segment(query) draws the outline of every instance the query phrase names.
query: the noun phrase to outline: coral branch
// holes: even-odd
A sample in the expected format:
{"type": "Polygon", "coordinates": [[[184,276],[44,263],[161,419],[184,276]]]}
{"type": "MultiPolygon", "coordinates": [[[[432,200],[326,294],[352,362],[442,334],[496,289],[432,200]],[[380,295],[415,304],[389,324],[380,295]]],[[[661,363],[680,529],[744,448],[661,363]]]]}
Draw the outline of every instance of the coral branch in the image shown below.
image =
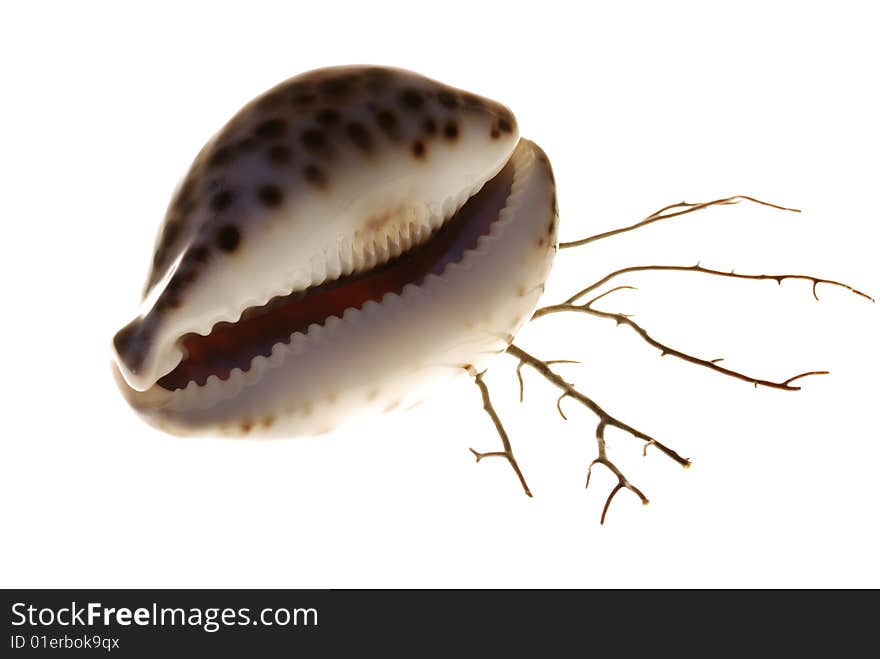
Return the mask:
{"type": "MultiPolygon", "coordinates": [[[[815,289],[818,284],[827,284],[843,288],[874,303],[874,298],[867,294],[843,282],[806,275],[792,274],[754,275],[729,272],[706,268],[698,264],[692,266],[660,265],[632,266],[617,270],[603,277],[565,300],[565,304],[571,304],[615,278],[628,273],[650,271],[670,271],[693,272],[722,277],[747,280],[773,280],[780,284],[786,279],[803,280],[812,282],[814,298],[818,300],[815,289]]],[[[535,312],[533,319],[545,314],[542,308],[535,312]]]]}
{"type": "Polygon", "coordinates": [[[560,304],[541,307],[533,313],[532,321],[550,314],[564,312],[578,312],[613,320],[619,325],[626,325],[635,331],[641,339],[661,352],[661,356],[671,355],[685,361],[714,371],[730,377],[748,382],[754,385],[789,391],[798,391],[800,387],[790,383],[807,376],[828,374],[828,371],[810,371],[799,374],[782,381],[774,381],[755,377],[720,365],[721,358],[705,359],[686,353],[661,342],[650,335],[648,331],[626,314],[609,312],[596,309],[592,306],[595,302],[616,291],[634,288],[630,286],[618,286],[596,296],[584,303],[576,304],[577,301],[617,277],[628,273],[650,271],[669,271],[692,272],[727,278],[751,280],[773,280],[780,284],[787,279],[805,280],[812,282],[814,296],[818,300],[815,290],[818,284],[827,284],[843,288],[874,303],[873,297],[843,282],[805,275],[792,274],[756,275],[727,272],[703,267],[699,263],[691,266],[653,265],[622,268],[609,274],[583,289],[560,304]]]}
{"type": "Polygon", "coordinates": [[[488,388],[483,380],[484,371],[478,373],[468,366],[467,371],[474,377],[475,383],[481,392],[483,408],[492,420],[501,439],[504,451],[487,452],[481,453],[472,448],[468,449],[474,454],[477,464],[482,459],[488,457],[502,457],[506,459],[516,474],[526,495],[532,498],[532,494],[518,465],[514,456],[508,436],[490,400],[488,388]]]}
{"type": "Polygon", "coordinates": [[[649,501],[640,490],[629,482],[618,468],[607,456],[604,433],[606,426],[616,427],[645,442],[643,454],[646,454],[647,446],[653,446],[684,467],[689,467],[691,462],[666,445],[614,417],[592,400],[563,379],[550,368],[550,364],[531,355],[512,343],[506,351],[519,361],[519,366],[528,365],[539,373],[548,381],[563,392],[557,402],[557,408],[564,418],[561,408],[562,399],[568,397],[575,399],[595,414],[599,419],[596,430],[596,438],[598,449],[598,455],[588,469],[586,483],[588,487],[593,464],[602,464],[618,477],[618,483],[607,498],[600,520],[603,524],[611,501],[620,489],[629,489],[637,495],[645,505],[649,501]]]}
{"type": "Polygon", "coordinates": [[[736,204],[743,200],[781,210],[799,213],[799,209],[789,208],[744,195],[738,195],[701,203],[693,203],[683,202],[666,206],[653,213],[642,220],[630,226],[608,231],[575,241],[559,243],[559,248],[564,249],[582,246],[606,238],[628,232],[659,221],[681,216],[715,206],[736,204]]]}

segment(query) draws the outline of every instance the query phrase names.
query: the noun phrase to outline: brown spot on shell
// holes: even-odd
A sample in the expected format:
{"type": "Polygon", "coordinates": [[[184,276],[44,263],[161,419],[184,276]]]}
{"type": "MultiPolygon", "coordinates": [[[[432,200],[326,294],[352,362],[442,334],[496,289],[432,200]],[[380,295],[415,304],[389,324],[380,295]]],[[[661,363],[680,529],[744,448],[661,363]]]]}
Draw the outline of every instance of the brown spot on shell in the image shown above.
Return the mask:
{"type": "Polygon", "coordinates": [[[249,420],[244,420],[240,425],[240,431],[245,434],[248,434],[251,430],[253,426],[252,422],[249,420]]]}
{"type": "Polygon", "coordinates": [[[222,212],[229,208],[235,202],[235,193],[231,190],[226,189],[218,192],[213,195],[210,201],[210,207],[213,212],[222,212]]]}
{"type": "Polygon", "coordinates": [[[262,122],[255,128],[254,133],[258,138],[271,140],[279,138],[286,132],[287,124],[283,118],[275,117],[262,122]]]}
{"type": "Polygon", "coordinates": [[[460,96],[465,105],[475,108],[482,108],[484,105],[483,100],[479,97],[473,94],[469,93],[464,93],[460,96]]]}
{"type": "Polygon", "coordinates": [[[240,243],[241,237],[238,228],[231,224],[227,224],[220,227],[216,234],[216,244],[223,252],[231,253],[236,250],[240,243]]]}
{"type": "Polygon", "coordinates": [[[216,149],[209,158],[207,162],[209,168],[217,168],[230,163],[234,157],[234,153],[231,147],[227,146],[223,146],[216,149]]]}
{"type": "Polygon", "coordinates": [[[296,92],[292,95],[291,102],[294,107],[303,108],[310,106],[317,100],[316,94],[309,92],[296,92]]]}
{"type": "Polygon", "coordinates": [[[424,159],[426,154],[426,150],[425,146],[423,142],[418,140],[413,143],[412,148],[412,153],[415,158],[420,160],[424,159]]]}
{"type": "Polygon", "coordinates": [[[387,88],[394,76],[392,72],[384,68],[378,67],[372,67],[364,71],[363,75],[366,81],[366,89],[371,93],[375,94],[380,92],[387,88]]]}
{"type": "Polygon", "coordinates": [[[382,130],[388,134],[394,134],[397,127],[398,121],[396,114],[392,111],[387,109],[381,109],[376,114],[376,119],[377,123],[382,130]]]}
{"type": "Polygon", "coordinates": [[[242,153],[249,153],[253,151],[257,148],[257,141],[253,138],[249,137],[245,137],[237,142],[236,145],[237,150],[242,153]]]}
{"type": "Polygon", "coordinates": [[[283,202],[283,194],[280,188],[274,184],[263,184],[258,190],[258,197],[262,204],[268,207],[273,208],[278,207],[283,202]]]}
{"type": "Polygon", "coordinates": [[[444,136],[449,140],[454,140],[458,138],[459,133],[458,124],[454,121],[450,120],[445,124],[444,129],[444,136]]]}
{"type": "Polygon", "coordinates": [[[407,88],[398,93],[398,102],[400,106],[410,111],[418,111],[424,106],[424,100],[422,94],[417,90],[413,88],[407,88]]]}
{"type": "Polygon", "coordinates": [[[438,102],[444,107],[448,109],[455,109],[458,105],[458,100],[455,94],[448,90],[441,90],[437,95],[438,102]]]}
{"type": "Polygon", "coordinates": [[[325,187],[327,183],[327,179],[325,173],[317,166],[313,164],[308,164],[303,169],[303,176],[308,182],[318,187],[325,187]]]}
{"type": "Polygon", "coordinates": [[[303,145],[310,151],[318,151],[324,148],[326,144],[326,138],[324,134],[321,130],[312,128],[302,132],[300,138],[303,145]]]}
{"type": "Polygon", "coordinates": [[[327,126],[332,126],[338,124],[341,119],[341,115],[337,110],[330,108],[324,108],[316,113],[315,118],[318,123],[327,126]]]}
{"type": "Polygon", "coordinates": [[[365,126],[358,122],[351,122],[346,127],[346,134],[351,141],[360,149],[363,151],[370,151],[372,148],[372,139],[369,132],[365,126]]]}
{"type": "Polygon", "coordinates": [[[339,76],[324,80],[318,83],[318,88],[319,92],[331,97],[339,97],[351,91],[352,86],[348,76],[339,76]]]}

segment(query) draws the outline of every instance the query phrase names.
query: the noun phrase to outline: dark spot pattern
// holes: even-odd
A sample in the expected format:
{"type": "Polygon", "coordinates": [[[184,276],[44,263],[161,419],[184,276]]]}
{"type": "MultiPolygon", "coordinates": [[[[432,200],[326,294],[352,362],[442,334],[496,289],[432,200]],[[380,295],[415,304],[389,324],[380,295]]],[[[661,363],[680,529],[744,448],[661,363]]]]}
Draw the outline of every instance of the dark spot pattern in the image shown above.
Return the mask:
{"type": "Polygon", "coordinates": [[[258,124],[254,132],[257,137],[270,140],[280,138],[286,130],[287,125],[284,119],[275,117],[275,118],[268,119],[258,124]]]}
{"type": "Polygon", "coordinates": [[[498,121],[498,128],[505,133],[509,133],[513,130],[511,122],[507,119],[501,117],[498,121]]]}
{"type": "Polygon", "coordinates": [[[277,165],[284,165],[290,162],[292,158],[291,150],[286,146],[282,145],[276,145],[267,150],[267,157],[270,162],[277,165]]]}
{"type": "Polygon", "coordinates": [[[497,139],[499,138],[501,134],[499,129],[493,127],[490,132],[490,135],[492,139],[497,139]]]}
{"type": "Polygon", "coordinates": [[[380,128],[385,132],[389,134],[394,134],[398,121],[396,114],[388,109],[381,109],[376,114],[376,121],[380,128]]]}
{"type": "Polygon", "coordinates": [[[281,190],[277,185],[271,184],[265,184],[260,187],[258,191],[258,198],[264,205],[271,208],[277,207],[283,202],[283,194],[281,190]]]}
{"type": "Polygon", "coordinates": [[[484,105],[483,100],[479,97],[473,94],[469,93],[463,93],[461,98],[465,105],[474,108],[482,108],[484,105]]]}
{"type": "Polygon", "coordinates": [[[327,181],[324,172],[320,168],[313,164],[309,164],[303,168],[303,176],[308,182],[318,187],[324,187],[327,181]]]}
{"type": "Polygon", "coordinates": [[[424,143],[420,140],[414,142],[412,146],[412,151],[414,156],[418,159],[423,159],[426,153],[426,149],[424,143]]]}
{"type": "Polygon", "coordinates": [[[454,140],[458,138],[459,133],[458,124],[454,121],[450,120],[445,124],[444,129],[444,134],[446,138],[450,140],[454,140]]]}
{"type": "Polygon", "coordinates": [[[296,107],[302,108],[310,106],[317,100],[317,96],[313,93],[309,92],[301,92],[293,94],[291,103],[296,107]]]}
{"type": "Polygon", "coordinates": [[[223,252],[231,253],[235,251],[239,245],[241,238],[239,230],[234,225],[226,224],[219,228],[216,234],[216,244],[223,252]]]}
{"type": "Polygon", "coordinates": [[[315,118],[318,123],[325,126],[332,126],[338,124],[341,119],[341,116],[339,112],[331,108],[324,108],[316,113],[315,118]]]}
{"type": "Polygon", "coordinates": [[[417,111],[421,109],[425,103],[421,93],[417,90],[412,88],[407,88],[402,90],[398,96],[398,103],[404,108],[411,111],[417,111]]]}
{"type": "Polygon", "coordinates": [[[222,212],[229,208],[235,200],[235,193],[230,190],[221,190],[213,195],[210,202],[211,210],[215,212],[222,212]]]}
{"type": "Polygon", "coordinates": [[[372,139],[369,132],[365,126],[358,122],[351,122],[346,127],[346,135],[357,147],[363,151],[370,151],[372,148],[372,139]]]}
{"type": "Polygon", "coordinates": [[[393,77],[393,73],[384,68],[374,67],[366,70],[363,74],[366,81],[366,86],[367,91],[373,94],[378,94],[387,88],[390,82],[393,77]]]}
{"type": "Polygon", "coordinates": [[[240,153],[249,153],[253,151],[257,148],[257,144],[256,140],[250,137],[247,137],[242,139],[237,142],[236,147],[240,153]]]}
{"type": "Polygon", "coordinates": [[[437,129],[436,120],[435,122],[434,118],[430,116],[424,119],[423,126],[423,130],[426,135],[431,136],[436,135],[437,129]]]}
{"type": "Polygon", "coordinates": [[[341,76],[321,81],[318,85],[319,91],[327,96],[334,97],[342,96],[351,90],[351,85],[346,76],[341,76]]]}
{"type": "Polygon", "coordinates": [[[318,129],[311,128],[302,132],[300,137],[303,145],[309,150],[314,152],[322,149],[326,144],[326,139],[324,133],[318,129]]]}
{"type": "Polygon", "coordinates": [[[437,95],[438,102],[444,107],[448,109],[455,109],[458,105],[458,100],[455,94],[454,94],[448,90],[441,90],[437,95]]]}
{"type": "Polygon", "coordinates": [[[228,164],[234,159],[234,151],[228,146],[224,146],[216,149],[208,159],[208,168],[217,168],[228,164]]]}

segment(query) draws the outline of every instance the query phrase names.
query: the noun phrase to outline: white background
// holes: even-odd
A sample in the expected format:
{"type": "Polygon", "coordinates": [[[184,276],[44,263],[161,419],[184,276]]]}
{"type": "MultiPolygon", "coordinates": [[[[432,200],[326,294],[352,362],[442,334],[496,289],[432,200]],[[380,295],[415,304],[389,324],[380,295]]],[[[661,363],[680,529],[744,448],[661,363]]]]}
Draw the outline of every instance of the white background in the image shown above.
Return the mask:
{"type": "Polygon", "coordinates": [[[614,413],[695,460],[687,471],[623,433],[609,432],[610,454],[652,500],[645,508],[629,492],[620,493],[603,528],[597,520],[613,478],[599,470],[589,490],[582,488],[586,466],[595,454],[594,417],[567,400],[568,423],[557,417],[553,388],[528,372],[525,405],[518,404],[512,360],[502,357],[487,379],[536,498],[526,499],[505,463],[474,463],[467,447],[492,451],[499,443],[472,386],[465,385],[419,408],[321,438],[272,442],[176,439],[149,428],[128,409],[109,375],[109,337],[134,313],[159,222],[174,186],[203,142],[250,98],[291,75],[323,65],[369,62],[405,67],[504,102],[516,112],[523,134],[542,145],[556,168],[563,240],[622,226],[670,202],[748,194],[805,209],[800,216],[747,205],[724,207],[560,254],[545,299],[555,301],[614,268],[638,263],[694,263],[746,272],[806,272],[843,280],[878,294],[877,249],[880,116],[876,79],[880,50],[869,3],[700,3],[446,2],[440,3],[148,3],[27,3],[0,16],[0,56],[4,85],[0,144],[3,190],[3,422],[0,470],[0,585],[117,587],[726,586],[880,586],[877,503],[880,442],[877,423],[878,307],[842,290],[820,286],[818,304],[806,283],[734,282],[693,275],[643,275],[626,280],[640,288],[607,298],[605,308],[629,312],[663,341],[761,376],[783,379],[803,370],[828,368],[832,375],[805,380],[799,393],[758,389],[655,353],[625,329],[600,319],[556,317],[528,327],[516,341],[539,356],[583,360],[559,370],[614,413]]]}

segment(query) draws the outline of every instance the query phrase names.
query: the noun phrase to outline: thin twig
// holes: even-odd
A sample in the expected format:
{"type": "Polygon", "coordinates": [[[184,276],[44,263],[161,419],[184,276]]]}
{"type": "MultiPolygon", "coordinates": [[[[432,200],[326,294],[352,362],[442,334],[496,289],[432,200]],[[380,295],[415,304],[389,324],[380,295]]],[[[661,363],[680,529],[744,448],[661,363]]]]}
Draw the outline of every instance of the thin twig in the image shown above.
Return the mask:
{"type": "Polygon", "coordinates": [[[810,375],[828,374],[828,371],[811,371],[798,374],[783,381],[775,381],[758,378],[721,366],[717,360],[709,360],[700,358],[669,346],[655,339],[640,325],[624,314],[607,312],[594,309],[588,305],[561,304],[543,308],[546,314],[560,312],[580,312],[595,316],[614,320],[619,325],[626,325],[633,329],[644,341],[661,352],[661,356],[673,356],[682,360],[749,383],[755,386],[761,386],[788,391],[797,391],[801,388],[790,384],[795,380],[810,375]]]}
{"type": "Polygon", "coordinates": [[[627,286],[618,286],[596,296],[585,303],[575,304],[580,299],[617,277],[627,273],[649,271],[669,271],[692,272],[727,278],[754,280],[773,280],[780,284],[787,279],[805,280],[812,282],[813,295],[818,300],[816,293],[816,286],[821,283],[841,287],[874,303],[873,297],[843,282],[805,275],[792,274],[756,275],[735,273],[706,268],[698,264],[691,266],[657,265],[635,266],[620,269],[609,274],[576,293],[561,304],[545,306],[536,310],[532,316],[532,320],[554,313],[567,312],[578,312],[613,320],[619,325],[628,325],[647,343],[661,352],[661,356],[670,355],[691,363],[755,385],[789,391],[799,391],[801,386],[795,386],[790,383],[807,376],[829,374],[823,370],[805,372],[781,381],[773,381],[755,377],[719,365],[723,358],[705,359],[681,351],[659,341],[650,335],[645,328],[631,319],[628,314],[607,312],[593,308],[594,303],[613,292],[633,287],[627,286]]]}
{"type": "MultiPolygon", "coordinates": [[[[603,277],[565,300],[565,304],[571,304],[617,277],[628,273],[650,271],[670,271],[695,272],[715,276],[748,280],[773,280],[780,284],[787,279],[803,280],[813,282],[813,295],[817,301],[816,286],[820,284],[827,284],[843,288],[874,303],[874,298],[867,294],[849,285],[839,281],[798,274],[777,274],[769,275],[763,274],[757,275],[743,274],[706,268],[698,264],[691,266],[661,265],[631,266],[617,270],[603,277]]],[[[533,316],[533,320],[543,315],[542,309],[538,309],[533,316]]]]}
{"type": "Polygon", "coordinates": [[[528,365],[538,372],[548,381],[561,390],[562,394],[557,402],[557,409],[562,413],[560,403],[563,398],[571,397],[592,411],[599,419],[596,430],[596,439],[598,447],[598,457],[593,461],[588,469],[586,485],[588,485],[593,464],[602,464],[618,477],[618,483],[606,500],[601,519],[603,524],[612,499],[620,489],[630,489],[646,504],[648,500],[642,492],[628,481],[620,470],[607,457],[604,433],[606,426],[615,427],[645,442],[644,451],[650,446],[654,446],[659,450],[682,466],[689,467],[691,462],[666,445],[612,416],[594,401],[579,391],[553,371],[548,363],[533,356],[512,343],[506,351],[518,360],[521,365],[528,365]]]}
{"type": "Polygon", "coordinates": [[[483,380],[484,371],[477,373],[471,368],[469,372],[474,378],[475,383],[480,390],[483,403],[483,408],[492,420],[503,444],[504,451],[489,452],[481,453],[472,448],[468,449],[474,454],[477,462],[486,457],[504,457],[513,469],[519,480],[526,495],[532,498],[532,494],[518,465],[514,456],[508,436],[490,400],[488,388],[483,380]]]}
{"type": "Polygon", "coordinates": [[[559,249],[566,249],[580,246],[606,238],[628,232],[656,222],[688,214],[714,206],[736,204],[743,200],[785,211],[800,213],[799,209],[789,208],[744,195],[734,196],[701,203],[691,203],[683,202],[669,205],[648,216],[644,219],[630,226],[604,232],[575,241],[559,243],[559,249]],[[676,207],[683,209],[673,211],[676,207]]]}
{"type": "MultiPolygon", "coordinates": [[[[524,393],[524,384],[521,372],[523,364],[521,361],[516,368],[516,373],[519,385],[519,400],[522,404],[524,393]]],[[[548,365],[557,364],[580,364],[581,362],[574,360],[557,359],[559,360],[550,360],[546,362],[548,365]]]]}

